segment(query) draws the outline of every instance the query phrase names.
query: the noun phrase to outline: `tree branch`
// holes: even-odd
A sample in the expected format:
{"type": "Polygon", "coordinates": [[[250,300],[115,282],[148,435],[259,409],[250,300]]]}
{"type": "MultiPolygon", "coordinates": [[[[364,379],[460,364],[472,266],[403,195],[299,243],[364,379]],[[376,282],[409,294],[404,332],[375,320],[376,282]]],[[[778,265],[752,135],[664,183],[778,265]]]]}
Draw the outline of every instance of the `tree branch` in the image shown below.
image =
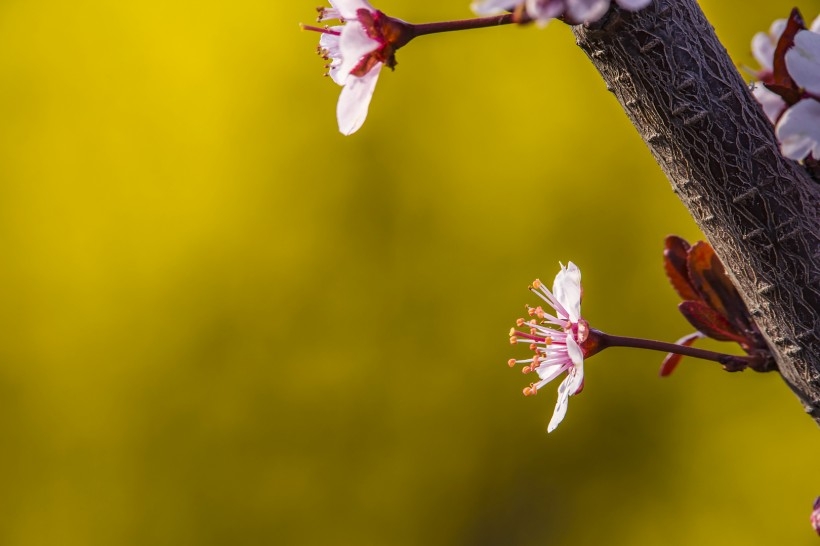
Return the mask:
{"type": "Polygon", "coordinates": [[[655,0],[648,8],[634,13],[613,7],[605,18],[590,26],[573,27],[577,42],[603,76],[609,90],[613,92],[688,209],[729,272],[772,349],[782,376],[802,401],[807,412],[820,424],[820,186],[800,164],[782,157],[770,123],[748,89],[695,0],[655,0]]]}

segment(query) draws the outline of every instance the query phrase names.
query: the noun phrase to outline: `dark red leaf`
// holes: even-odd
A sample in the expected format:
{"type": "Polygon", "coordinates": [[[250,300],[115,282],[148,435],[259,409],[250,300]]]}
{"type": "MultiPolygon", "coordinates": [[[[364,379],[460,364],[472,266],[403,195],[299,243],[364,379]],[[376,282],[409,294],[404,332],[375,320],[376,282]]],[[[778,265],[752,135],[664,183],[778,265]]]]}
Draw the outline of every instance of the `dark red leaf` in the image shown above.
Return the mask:
{"type": "Polygon", "coordinates": [[[690,248],[688,242],[679,237],[671,235],[665,239],[664,258],[664,267],[669,280],[675,290],[683,300],[695,300],[700,299],[697,293],[689,280],[689,276],[687,270],[687,254],[690,248]]]}
{"type": "Polygon", "coordinates": [[[694,327],[705,335],[711,338],[722,341],[734,341],[739,343],[748,345],[750,343],[743,334],[743,332],[738,330],[723,316],[704,303],[699,301],[686,301],[679,304],[678,308],[684,316],[694,327]]]}
{"type": "Polygon", "coordinates": [[[722,264],[709,244],[701,241],[692,246],[687,257],[688,272],[691,283],[704,303],[723,316],[739,333],[751,329],[751,320],[746,306],[732,282],[726,274],[722,264]]]}

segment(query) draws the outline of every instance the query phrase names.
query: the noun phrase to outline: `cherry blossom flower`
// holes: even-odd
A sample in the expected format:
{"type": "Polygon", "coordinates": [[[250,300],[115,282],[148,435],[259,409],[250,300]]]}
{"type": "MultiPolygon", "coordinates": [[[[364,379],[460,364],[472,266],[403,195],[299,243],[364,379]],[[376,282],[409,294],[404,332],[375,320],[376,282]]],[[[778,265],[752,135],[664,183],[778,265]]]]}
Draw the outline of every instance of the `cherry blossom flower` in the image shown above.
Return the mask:
{"type": "Polygon", "coordinates": [[[589,334],[589,324],[581,317],[580,308],[582,294],[580,269],[570,261],[567,267],[561,266],[561,271],[556,275],[552,292],[537,279],[529,289],[554,310],[554,314],[547,313],[542,307],[527,307],[531,320],[519,319],[515,322],[519,328],[528,327],[528,332],[511,329],[510,334],[510,343],[527,343],[534,354],[533,358],[519,360],[513,359],[508,361],[508,365],[524,364],[523,373],[535,372],[540,379],[523,390],[524,395],[535,395],[538,390],[565,372],[566,376],[558,388],[558,397],[554,412],[548,426],[548,432],[552,432],[566,415],[569,397],[580,393],[584,384],[584,360],[585,352],[583,345],[589,334]]]}
{"type": "Polygon", "coordinates": [[[319,22],[334,19],[341,20],[341,25],[321,28],[306,26],[302,28],[322,33],[318,51],[328,62],[328,74],[342,89],[337,106],[337,119],[340,132],[347,136],[357,131],[365,120],[381,69],[385,65],[392,69],[396,65],[395,51],[409,40],[406,30],[410,27],[401,21],[387,16],[374,8],[365,0],[329,0],[333,8],[320,8],[319,22]]]}
{"type": "MultiPolygon", "coordinates": [[[[546,24],[549,20],[562,16],[572,24],[598,21],[610,8],[610,0],[481,0],[473,3],[472,8],[476,13],[486,15],[502,11],[525,10],[528,17],[542,25],[546,24]]],[[[617,4],[622,8],[633,11],[641,9],[650,4],[652,0],[616,0],[617,4]]]]}
{"type": "Polygon", "coordinates": [[[802,160],[809,158],[820,159],[820,15],[807,30],[799,13],[795,8],[788,19],[779,19],[772,24],[768,33],[757,33],[752,40],[752,54],[762,67],[754,73],[762,82],[753,86],[753,94],[773,124],[783,155],[791,159],[802,160]]]}
{"type": "Polygon", "coordinates": [[[781,150],[784,156],[796,160],[802,160],[810,154],[816,159],[820,159],[820,33],[804,30],[797,33],[794,38],[794,46],[785,53],[785,60],[789,75],[804,93],[804,98],[789,108],[780,118],[776,127],[776,135],[781,144],[781,150]]]}
{"type": "Polygon", "coordinates": [[[812,526],[817,534],[820,535],[820,497],[817,497],[814,503],[813,508],[813,512],[811,513],[810,520],[812,526]]]}

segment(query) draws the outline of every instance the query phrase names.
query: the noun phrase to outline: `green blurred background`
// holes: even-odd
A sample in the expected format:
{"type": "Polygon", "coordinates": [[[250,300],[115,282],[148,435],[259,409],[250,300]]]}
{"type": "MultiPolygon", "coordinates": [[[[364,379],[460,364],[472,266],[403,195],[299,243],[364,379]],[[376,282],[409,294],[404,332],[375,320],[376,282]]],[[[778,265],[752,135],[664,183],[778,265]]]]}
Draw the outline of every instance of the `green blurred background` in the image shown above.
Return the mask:
{"type": "MultiPolygon", "coordinates": [[[[339,88],[323,77],[314,34],[299,31],[297,22],[313,22],[315,2],[29,2],[4,0],[0,13],[0,545],[489,545],[816,544],[808,523],[811,500],[820,493],[818,430],[777,375],[727,374],[711,364],[688,360],[669,380],[656,377],[661,355],[615,348],[588,361],[586,387],[555,434],[545,432],[556,394],[552,385],[532,399],[520,395],[529,378],[507,368],[506,359],[523,353],[507,345],[507,331],[531,298],[525,287],[535,276],[551,281],[560,261],[574,260],[584,271],[585,314],[594,326],[615,333],[673,340],[690,331],[661,270],[662,238],[671,232],[696,240],[699,232],[617,104],[563,26],[494,29],[422,38],[398,53],[399,69],[382,74],[366,125],[351,138],[338,135],[334,114],[339,88]]],[[[793,5],[787,1],[711,2],[702,5],[737,64],[752,64],[748,42],[793,5]]],[[[439,3],[384,0],[378,8],[413,22],[470,16],[467,0],[439,3]]],[[[820,9],[815,1],[801,5],[808,16],[820,9]]]]}

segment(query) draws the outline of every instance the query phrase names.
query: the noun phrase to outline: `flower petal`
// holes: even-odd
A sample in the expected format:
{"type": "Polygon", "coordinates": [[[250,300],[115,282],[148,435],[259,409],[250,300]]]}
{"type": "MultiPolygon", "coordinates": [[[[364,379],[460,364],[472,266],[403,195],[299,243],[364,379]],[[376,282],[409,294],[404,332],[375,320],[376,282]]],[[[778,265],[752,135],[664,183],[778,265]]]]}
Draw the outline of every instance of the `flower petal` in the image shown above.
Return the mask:
{"type": "Polygon", "coordinates": [[[569,0],[567,3],[566,14],[571,21],[582,22],[589,22],[596,21],[602,17],[608,9],[610,4],[610,0],[569,0]]]}
{"type": "Polygon", "coordinates": [[[571,337],[567,337],[567,347],[569,354],[573,361],[574,366],[569,369],[567,376],[559,386],[558,391],[558,397],[552,418],[548,426],[548,433],[553,431],[563,419],[566,415],[569,397],[581,391],[584,383],[583,362],[583,357],[581,349],[571,337]]]}
{"type": "Polygon", "coordinates": [[[810,153],[816,158],[820,158],[820,101],[809,98],[800,101],[787,110],[781,117],[776,127],[776,135],[781,144],[781,150],[784,156],[791,159],[802,160],[810,153]]]}
{"type": "Polygon", "coordinates": [[[565,6],[564,0],[527,0],[526,5],[527,13],[529,17],[535,20],[543,27],[550,19],[558,17],[563,13],[565,6]]]}
{"type": "Polygon", "coordinates": [[[622,8],[634,11],[639,10],[649,5],[652,0],[617,0],[617,2],[622,8]]]}
{"type": "MultiPolygon", "coordinates": [[[[329,75],[337,85],[343,85],[348,74],[342,74],[339,70],[342,61],[341,52],[339,45],[340,36],[338,34],[322,33],[320,39],[320,47],[323,51],[324,56],[330,59],[330,63],[327,66],[329,75]]],[[[343,26],[330,27],[330,30],[341,32],[343,26]]]]}
{"type": "Polygon", "coordinates": [[[583,353],[579,345],[571,337],[567,337],[567,347],[569,355],[574,365],[570,370],[568,376],[570,379],[570,383],[568,386],[571,395],[578,393],[582,389],[584,380],[583,353]]]}
{"type": "Polygon", "coordinates": [[[359,129],[365,121],[372,96],[383,64],[378,62],[368,73],[361,77],[349,76],[346,80],[337,104],[337,118],[340,132],[345,135],[350,135],[359,129]]]}
{"type": "Polygon", "coordinates": [[[752,50],[752,54],[759,64],[762,69],[770,72],[773,68],[772,64],[774,55],[775,44],[772,40],[769,35],[763,32],[758,32],[753,36],[751,48],[752,50]]]}
{"type": "Polygon", "coordinates": [[[565,363],[558,362],[550,365],[542,365],[537,368],[536,372],[541,380],[533,385],[536,389],[536,390],[541,388],[557,377],[567,369],[565,363]]]}
{"type": "Polygon", "coordinates": [[[820,97],[820,34],[806,30],[796,33],[794,40],[794,47],[788,50],[785,55],[786,64],[789,74],[796,84],[810,93],[820,97]]]}
{"type": "Polygon", "coordinates": [[[319,22],[334,19],[341,19],[343,18],[338,10],[333,8],[321,8],[319,18],[319,22]]]}
{"type": "Polygon", "coordinates": [[[753,95],[757,101],[762,107],[766,115],[773,124],[776,124],[780,116],[788,105],[779,95],[766,88],[762,83],[757,82],[752,90],[753,95]]]}
{"type": "Polygon", "coordinates": [[[768,33],[760,32],[753,37],[752,44],[752,54],[764,70],[770,72],[773,70],[773,60],[776,46],[787,25],[787,19],[776,19],[770,26],[768,33]]]}
{"type": "Polygon", "coordinates": [[[769,34],[774,44],[778,42],[781,35],[782,35],[786,28],[788,21],[786,18],[780,18],[773,21],[769,29],[769,34]]]}
{"type": "Polygon", "coordinates": [[[559,425],[566,415],[570,393],[568,386],[568,382],[571,380],[569,376],[560,384],[558,391],[558,397],[553,415],[548,425],[547,433],[551,433],[559,425]]]}
{"type": "Polygon", "coordinates": [[[349,20],[355,20],[357,17],[357,10],[364,9],[373,12],[377,11],[365,0],[329,0],[331,5],[339,12],[344,19],[349,20]]]}
{"type": "Polygon", "coordinates": [[[565,267],[561,265],[562,269],[556,276],[553,286],[553,293],[555,297],[568,313],[568,318],[573,322],[577,322],[581,315],[580,311],[582,290],[581,287],[581,273],[579,269],[572,261],[565,267]]]}
{"type": "Polygon", "coordinates": [[[580,368],[581,372],[581,375],[583,375],[583,363],[584,357],[583,352],[581,348],[572,336],[567,336],[566,341],[567,352],[573,364],[576,368],[580,368]]]}
{"type": "Polygon", "coordinates": [[[341,62],[339,68],[340,78],[346,78],[359,64],[364,56],[374,51],[380,46],[379,42],[369,37],[363,26],[357,22],[353,22],[345,25],[342,29],[339,41],[339,48],[341,56],[341,62]]]}
{"type": "Polygon", "coordinates": [[[472,3],[471,8],[473,12],[479,15],[490,15],[512,9],[521,2],[514,0],[485,0],[483,1],[477,1],[472,3]]]}

